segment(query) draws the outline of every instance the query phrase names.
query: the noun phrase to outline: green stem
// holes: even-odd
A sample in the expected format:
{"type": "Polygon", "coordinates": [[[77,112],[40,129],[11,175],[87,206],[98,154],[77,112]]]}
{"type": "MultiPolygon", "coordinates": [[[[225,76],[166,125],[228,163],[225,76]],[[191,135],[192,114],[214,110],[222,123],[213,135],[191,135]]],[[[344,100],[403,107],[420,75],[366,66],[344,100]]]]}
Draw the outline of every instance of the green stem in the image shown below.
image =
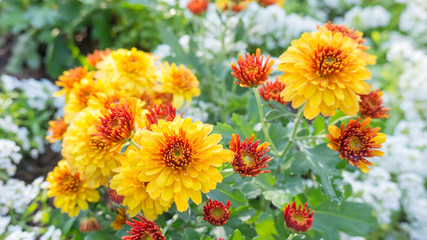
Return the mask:
{"type": "Polygon", "coordinates": [[[264,120],[264,116],[261,103],[260,97],[259,93],[256,88],[252,88],[255,95],[258,107],[259,115],[260,120],[263,132],[265,137],[270,144],[272,148],[275,153],[274,154],[279,157],[279,153],[267,130],[266,125],[264,120]]]}
{"type": "Polygon", "coordinates": [[[326,135],[317,135],[315,136],[308,136],[294,137],[294,140],[301,140],[316,139],[323,139],[327,137],[326,135]]]}
{"type": "Polygon", "coordinates": [[[297,131],[300,121],[303,115],[303,110],[304,106],[301,106],[298,111],[297,115],[294,121],[294,126],[292,130],[291,134],[289,138],[289,140],[283,151],[280,155],[281,157],[286,156],[287,153],[290,149],[292,144],[293,144],[297,131]]]}
{"type": "Polygon", "coordinates": [[[143,149],[132,139],[130,139],[129,142],[130,144],[139,150],[143,149]]]}
{"type": "Polygon", "coordinates": [[[288,236],[287,240],[292,240],[295,236],[299,235],[296,233],[292,233],[288,236]]]}

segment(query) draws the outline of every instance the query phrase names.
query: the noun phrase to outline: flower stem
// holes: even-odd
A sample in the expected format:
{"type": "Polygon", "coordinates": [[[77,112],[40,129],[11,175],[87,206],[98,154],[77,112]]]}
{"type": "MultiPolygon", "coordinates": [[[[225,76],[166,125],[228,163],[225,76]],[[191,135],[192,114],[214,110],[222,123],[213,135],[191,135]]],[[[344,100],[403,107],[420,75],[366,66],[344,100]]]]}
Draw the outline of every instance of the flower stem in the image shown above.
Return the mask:
{"type": "Polygon", "coordinates": [[[132,139],[130,139],[129,142],[130,144],[139,150],[143,149],[132,139]]]}
{"type": "Polygon", "coordinates": [[[303,110],[304,106],[302,106],[298,111],[298,113],[294,121],[294,126],[292,130],[290,137],[289,135],[289,140],[286,146],[285,147],[284,151],[280,154],[281,157],[286,156],[287,152],[289,151],[291,146],[293,143],[294,142],[297,131],[297,130],[299,126],[300,121],[303,115],[303,110]]]}
{"type": "Polygon", "coordinates": [[[252,88],[253,91],[255,95],[258,107],[259,115],[260,120],[263,132],[265,137],[270,144],[276,156],[279,157],[279,153],[267,130],[266,125],[264,120],[264,116],[261,103],[260,97],[259,93],[256,88],[252,88]]]}
{"type": "Polygon", "coordinates": [[[296,233],[292,233],[288,236],[287,240],[292,240],[295,236],[299,235],[296,233]]]}

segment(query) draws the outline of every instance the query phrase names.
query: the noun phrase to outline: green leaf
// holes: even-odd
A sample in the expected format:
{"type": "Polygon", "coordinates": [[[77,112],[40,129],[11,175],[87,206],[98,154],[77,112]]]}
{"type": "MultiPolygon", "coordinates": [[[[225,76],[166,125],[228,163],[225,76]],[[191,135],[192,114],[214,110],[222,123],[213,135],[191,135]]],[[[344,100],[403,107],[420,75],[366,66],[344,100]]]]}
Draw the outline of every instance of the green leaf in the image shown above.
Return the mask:
{"type": "Polygon", "coordinates": [[[232,134],[236,132],[231,126],[224,123],[222,123],[218,122],[214,127],[212,133],[216,133],[222,135],[222,139],[221,141],[224,145],[228,145],[229,141],[231,141],[232,135],[232,134]]]}
{"type": "Polygon", "coordinates": [[[121,239],[119,238],[110,232],[109,232],[105,230],[99,230],[101,231],[96,231],[88,233],[84,238],[84,240],[96,240],[105,239],[113,240],[117,240],[121,239]]]}
{"type": "Polygon", "coordinates": [[[71,52],[68,48],[65,41],[61,38],[57,37],[54,42],[49,44],[47,48],[46,58],[47,60],[46,65],[46,69],[49,75],[56,78],[57,77],[62,74],[63,71],[68,68],[72,60],[72,56],[71,52]]]}
{"type": "Polygon", "coordinates": [[[266,199],[272,202],[273,205],[280,209],[281,209],[283,205],[291,200],[293,196],[292,194],[286,193],[282,190],[280,189],[276,190],[262,192],[265,198],[266,199]]]}
{"type": "Polygon", "coordinates": [[[130,233],[126,233],[131,230],[131,226],[127,224],[125,224],[121,229],[116,232],[115,236],[119,237],[120,239],[124,236],[130,235],[128,234],[130,233]]]}
{"type": "Polygon", "coordinates": [[[233,240],[245,240],[245,237],[243,237],[241,231],[240,233],[239,229],[236,229],[233,234],[233,236],[228,239],[233,240]]]}
{"type": "Polygon", "coordinates": [[[252,182],[246,182],[242,184],[240,188],[241,190],[244,194],[247,200],[248,199],[254,199],[258,197],[261,193],[261,189],[255,184],[252,182]]]}
{"type": "Polygon", "coordinates": [[[340,172],[336,168],[337,163],[341,161],[337,153],[327,148],[326,144],[321,144],[311,149],[303,149],[303,151],[298,151],[295,155],[296,160],[292,163],[291,167],[293,172],[297,174],[305,174],[309,170],[313,171],[314,173],[320,177],[321,185],[322,189],[329,198],[334,201],[340,201],[342,198],[342,193],[338,195],[339,191],[336,190],[332,182],[333,176],[340,176],[340,172]]]}
{"type": "Polygon", "coordinates": [[[250,137],[253,133],[253,129],[255,125],[255,122],[251,121],[249,121],[242,115],[237,114],[233,113],[232,116],[233,125],[234,125],[237,131],[240,135],[241,140],[245,138],[246,137],[250,137]]]}
{"type": "Polygon", "coordinates": [[[255,226],[258,237],[253,239],[272,240],[274,240],[281,239],[275,227],[275,221],[272,215],[270,214],[262,213],[259,218],[255,226]]]}
{"type": "Polygon", "coordinates": [[[206,235],[201,235],[203,236],[199,239],[202,240],[215,240],[210,237],[206,235]]]}
{"type": "Polygon", "coordinates": [[[236,188],[232,188],[232,187],[226,184],[218,184],[216,189],[208,193],[207,196],[214,200],[216,200],[221,201],[224,205],[230,200],[232,206],[235,208],[239,207],[239,206],[248,204],[248,203],[244,195],[240,190],[236,188]]]}
{"type": "Polygon", "coordinates": [[[363,203],[349,202],[343,202],[339,204],[327,201],[316,207],[314,215],[313,225],[313,229],[324,230],[324,239],[335,240],[339,240],[339,230],[353,236],[363,236],[377,229],[378,225],[372,209],[369,205],[363,203]]]}

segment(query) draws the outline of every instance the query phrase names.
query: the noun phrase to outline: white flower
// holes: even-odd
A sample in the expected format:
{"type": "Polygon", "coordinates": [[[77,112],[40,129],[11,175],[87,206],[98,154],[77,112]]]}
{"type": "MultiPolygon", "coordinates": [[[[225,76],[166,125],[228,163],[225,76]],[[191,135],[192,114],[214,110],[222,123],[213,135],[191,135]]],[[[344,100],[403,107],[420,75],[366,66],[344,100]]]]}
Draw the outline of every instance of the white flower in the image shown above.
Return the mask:
{"type": "Polygon", "coordinates": [[[10,225],[12,226],[9,226],[7,231],[11,233],[4,239],[7,240],[35,240],[36,238],[36,233],[34,232],[30,232],[22,231],[22,229],[20,226],[16,226],[10,225]]]}
{"type": "Polygon", "coordinates": [[[48,229],[47,232],[40,237],[40,240],[59,240],[62,233],[60,229],[56,229],[55,226],[51,225],[48,229]]]}
{"type": "Polygon", "coordinates": [[[20,149],[20,147],[13,141],[5,139],[0,139],[0,170],[2,169],[6,170],[9,176],[15,175],[16,167],[15,165],[19,164],[20,160],[22,159],[22,155],[19,153],[20,149]]]}
{"type": "Polygon", "coordinates": [[[6,228],[9,224],[11,220],[11,217],[10,216],[6,216],[4,217],[0,217],[0,235],[1,235],[5,232],[6,228]]]}

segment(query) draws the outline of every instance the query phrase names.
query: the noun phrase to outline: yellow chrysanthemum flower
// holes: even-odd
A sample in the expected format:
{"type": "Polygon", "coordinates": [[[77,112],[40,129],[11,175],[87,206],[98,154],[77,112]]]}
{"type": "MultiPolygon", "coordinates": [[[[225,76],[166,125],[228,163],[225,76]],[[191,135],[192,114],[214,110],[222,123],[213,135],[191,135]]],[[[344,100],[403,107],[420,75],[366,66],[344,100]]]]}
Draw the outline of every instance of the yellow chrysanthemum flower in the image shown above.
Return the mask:
{"type": "Polygon", "coordinates": [[[66,101],[66,104],[64,108],[64,119],[66,123],[70,123],[80,112],[88,106],[88,102],[91,97],[92,96],[100,92],[104,92],[111,87],[104,82],[99,80],[95,82],[92,78],[83,78],[79,83],[75,83],[73,88],[70,92],[66,101]]]}
{"type": "Polygon", "coordinates": [[[87,78],[93,78],[93,72],[89,72],[87,67],[77,67],[63,72],[63,73],[58,79],[55,83],[58,86],[62,88],[61,90],[55,93],[54,92],[54,96],[66,95],[66,98],[68,98],[69,92],[73,89],[74,85],[75,84],[79,84],[82,79],[87,78]]]}
{"type": "Polygon", "coordinates": [[[308,119],[314,119],[320,112],[325,116],[333,116],[337,109],[341,109],[345,114],[353,116],[358,112],[360,99],[359,94],[365,94],[369,93],[370,85],[364,81],[371,77],[371,73],[366,66],[366,62],[362,58],[362,52],[358,47],[358,43],[352,39],[343,35],[339,32],[334,34],[330,31],[322,32],[304,33],[300,39],[292,41],[292,46],[279,57],[279,62],[278,69],[285,72],[279,79],[287,86],[281,94],[285,101],[292,101],[292,107],[297,108],[305,103],[304,116],[308,119]]]}
{"type": "Polygon", "coordinates": [[[132,96],[138,97],[146,91],[151,91],[151,88],[157,84],[158,73],[157,68],[154,64],[155,58],[152,54],[146,53],[135,48],[130,49],[132,50],[121,49],[111,52],[103,61],[98,63],[96,67],[100,70],[94,75],[98,79],[102,79],[106,81],[111,82],[114,89],[125,91],[132,96]]]}
{"type": "Polygon", "coordinates": [[[161,88],[163,92],[172,93],[173,97],[172,103],[175,108],[179,109],[183,104],[186,99],[189,103],[193,96],[200,96],[199,82],[194,74],[187,68],[182,65],[178,67],[173,62],[171,66],[169,63],[165,62],[162,68],[162,73],[159,80],[161,83],[161,88]]]}
{"type": "MultiPolygon", "coordinates": [[[[141,152],[137,150],[131,145],[126,152],[127,157],[119,171],[110,181],[110,188],[116,190],[117,194],[124,196],[122,205],[127,207],[127,212],[131,218],[135,216],[142,211],[143,211],[145,217],[150,220],[154,220],[161,214],[169,209],[172,204],[173,199],[165,201],[160,198],[156,199],[152,199],[146,191],[147,182],[143,182],[138,179],[138,176],[142,173],[139,164],[141,161],[145,161],[145,155],[141,155],[141,152]]],[[[138,130],[135,134],[134,141],[141,146],[143,144],[140,142],[141,136],[141,130],[138,130]]]]}
{"type": "Polygon", "coordinates": [[[75,168],[87,180],[90,186],[98,184],[105,185],[114,174],[112,170],[121,166],[121,162],[125,157],[117,151],[112,151],[113,144],[100,140],[95,136],[91,135],[88,130],[96,121],[101,115],[100,111],[95,111],[89,108],[87,108],[79,114],[68,128],[63,140],[63,145],[62,154],[69,162],[72,168],[75,168]]]}
{"type": "Polygon", "coordinates": [[[100,196],[95,186],[89,188],[85,179],[81,177],[79,173],[71,173],[68,164],[65,160],[61,160],[55,168],[50,172],[49,172],[46,180],[49,182],[47,196],[50,197],[54,197],[54,206],[61,209],[62,213],[66,212],[71,217],[77,216],[80,210],[86,210],[88,207],[88,202],[99,202],[100,196]]]}
{"type": "Polygon", "coordinates": [[[183,119],[178,116],[172,122],[168,122],[161,120],[156,124],[151,125],[152,131],[145,130],[141,132],[139,140],[142,148],[137,154],[128,156],[128,159],[137,158],[139,166],[130,166],[140,170],[138,177],[139,182],[147,182],[146,190],[152,199],[158,199],[165,202],[174,201],[178,211],[185,211],[188,207],[188,201],[190,197],[195,204],[200,204],[202,200],[201,192],[206,193],[216,188],[216,184],[222,181],[222,176],[217,168],[226,162],[231,162],[234,156],[232,151],[223,149],[222,145],[218,145],[222,137],[218,134],[213,134],[209,135],[213,129],[212,125],[204,124],[199,121],[192,123],[190,118],[183,119]]]}

